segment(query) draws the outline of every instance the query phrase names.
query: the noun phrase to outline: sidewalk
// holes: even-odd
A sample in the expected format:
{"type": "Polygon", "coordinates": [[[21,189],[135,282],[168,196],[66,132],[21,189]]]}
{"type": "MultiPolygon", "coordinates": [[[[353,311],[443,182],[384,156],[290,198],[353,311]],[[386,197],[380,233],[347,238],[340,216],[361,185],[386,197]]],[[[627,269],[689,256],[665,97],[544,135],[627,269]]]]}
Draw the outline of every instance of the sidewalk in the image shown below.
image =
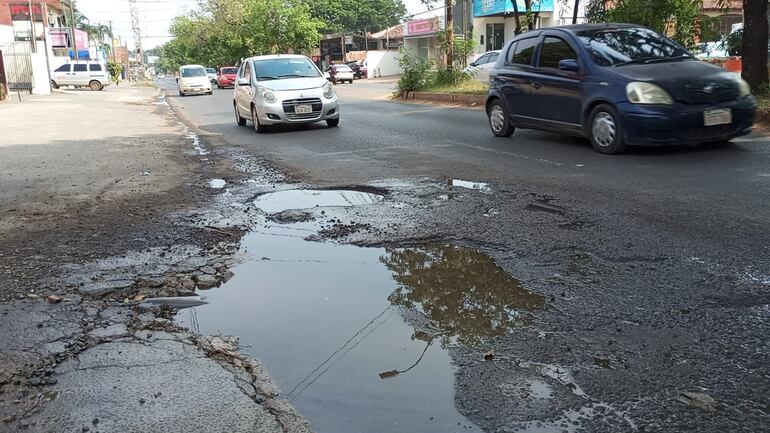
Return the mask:
{"type": "Polygon", "coordinates": [[[213,197],[205,182],[219,170],[215,155],[202,156],[194,149],[188,131],[167,108],[154,88],[142,85],[120,85],[101,92],[73,91],[46,96],[27,96],[20,102],[0,103],[0,239],[0,387],[0,431],[125,433],[130,432],[310,432],[309,424],[280,395],[279,389],[257,361],[239,354],[234,340],[199,336],[176,326],[168,309],[137,305],[129,300],[165,296],[191,296],[213,259],[222,262],[208,279],[220,278],[232,263],[224,254],[210,258],[211,246],[234,245],[238,238],[226,232],[209,232],[189,222],[185,216],[205,208],[213,197]],[[151,277],[138,278],[139,271],[150,266],[155,270],[151,277]]]}

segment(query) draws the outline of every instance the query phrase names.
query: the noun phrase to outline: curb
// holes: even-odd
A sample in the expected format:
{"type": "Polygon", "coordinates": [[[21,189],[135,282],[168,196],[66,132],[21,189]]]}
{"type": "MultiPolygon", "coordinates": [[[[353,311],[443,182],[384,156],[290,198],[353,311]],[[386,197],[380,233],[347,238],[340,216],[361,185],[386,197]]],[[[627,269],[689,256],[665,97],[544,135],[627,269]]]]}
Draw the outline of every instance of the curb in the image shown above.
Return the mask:
{"type": "Polygon", "coordinates": [[[486,101],[486,96],[482,95],[464,94],[436,93],[430,92],[407,92],[400,97],[405,100],[412,100],[458,104],[473,107],[484,106],[486,101]]]}

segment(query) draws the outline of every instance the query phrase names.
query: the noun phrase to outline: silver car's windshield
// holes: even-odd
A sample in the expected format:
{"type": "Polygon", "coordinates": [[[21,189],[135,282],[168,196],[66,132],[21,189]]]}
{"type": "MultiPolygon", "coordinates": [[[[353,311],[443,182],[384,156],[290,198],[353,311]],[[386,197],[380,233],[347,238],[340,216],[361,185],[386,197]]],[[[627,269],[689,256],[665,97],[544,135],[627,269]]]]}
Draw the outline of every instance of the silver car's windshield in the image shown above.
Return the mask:
{"type": "Polygon", "coordinates": [[[308,58],[275,58],[277,59],[258,60],[254,62],[255,75],[258,81],[272,80],[290,78],[306,78],[319,77],[320,75],[315,65],[308,58]]]}

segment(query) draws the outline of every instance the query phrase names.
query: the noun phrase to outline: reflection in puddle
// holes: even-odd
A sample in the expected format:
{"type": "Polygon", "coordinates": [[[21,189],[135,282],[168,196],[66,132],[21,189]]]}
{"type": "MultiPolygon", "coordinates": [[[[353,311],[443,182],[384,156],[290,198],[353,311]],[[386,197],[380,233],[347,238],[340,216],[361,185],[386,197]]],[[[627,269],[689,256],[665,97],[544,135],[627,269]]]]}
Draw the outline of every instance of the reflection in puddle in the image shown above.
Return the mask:
{"type": "MultiPolygon", "coordinates": [[[[295,406],[309,419],[319,433],[360,432],[448,433],[456,431],[477,432],[481,431],[456,410],[454,399],[454,368],[447,350],[447,344],[476,342],[483,338],[498,335],[530,319],[532,311],[544,305],[543,299],[526,290],[486,256],[473,249],[443,246],[414,249],[383,249],[304,241],[304,237],[318,230],[317,221],[267,226],[244,237],[243,247],[256,259],[235,268],[235,277],[221,288],[207,293],[210,304],[178,314],[177,320],[206,334],[222,333],[240,336],[243,351],[262,360],[295,406]]],[[[285,205],[272,207],[267,212],[287,209],[285,205]]]]}
{"type": "Polygon", "coordinates": [[[461,344],[478,345],[481,338],[502,335],[515,326],[525,324],[530,319],[532,311],[545,305],[544,298],[527,290],[486,255],[475,249],[447,245],[425,247],[417,249],[389,250],[389,254],[380,260],[392,271],[394,280],[400,285],[389,298],[393,304],[412,309],[418,307],[438,329],[445,346],[454,336],[461,344]]]}
{"type": "Polygon", "coordinates": [[[384,198],[380,195],[358,191],[344,190],[289,190],[261,195],[254,200],[254,204],[260,209],[267,213],[272,213],[287,210],[309,209],[316,207],[332,207],[366,205],[376,203],[384,198]]]}

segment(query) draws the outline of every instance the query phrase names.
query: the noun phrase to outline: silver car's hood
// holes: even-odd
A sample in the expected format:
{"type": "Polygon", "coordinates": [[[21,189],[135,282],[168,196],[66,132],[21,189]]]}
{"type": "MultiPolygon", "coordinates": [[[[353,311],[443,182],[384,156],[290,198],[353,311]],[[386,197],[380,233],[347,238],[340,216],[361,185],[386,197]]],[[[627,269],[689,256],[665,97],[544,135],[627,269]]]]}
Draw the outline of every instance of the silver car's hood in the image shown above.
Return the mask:
{"type": "Polygon", "coordinates": [[[328,81],[322,77],[313,77],[311,78],[296,78],[273,80],[260,81],[258,84],[263,87],[278,91],[301,90],[320,88],[328,81]]]}

